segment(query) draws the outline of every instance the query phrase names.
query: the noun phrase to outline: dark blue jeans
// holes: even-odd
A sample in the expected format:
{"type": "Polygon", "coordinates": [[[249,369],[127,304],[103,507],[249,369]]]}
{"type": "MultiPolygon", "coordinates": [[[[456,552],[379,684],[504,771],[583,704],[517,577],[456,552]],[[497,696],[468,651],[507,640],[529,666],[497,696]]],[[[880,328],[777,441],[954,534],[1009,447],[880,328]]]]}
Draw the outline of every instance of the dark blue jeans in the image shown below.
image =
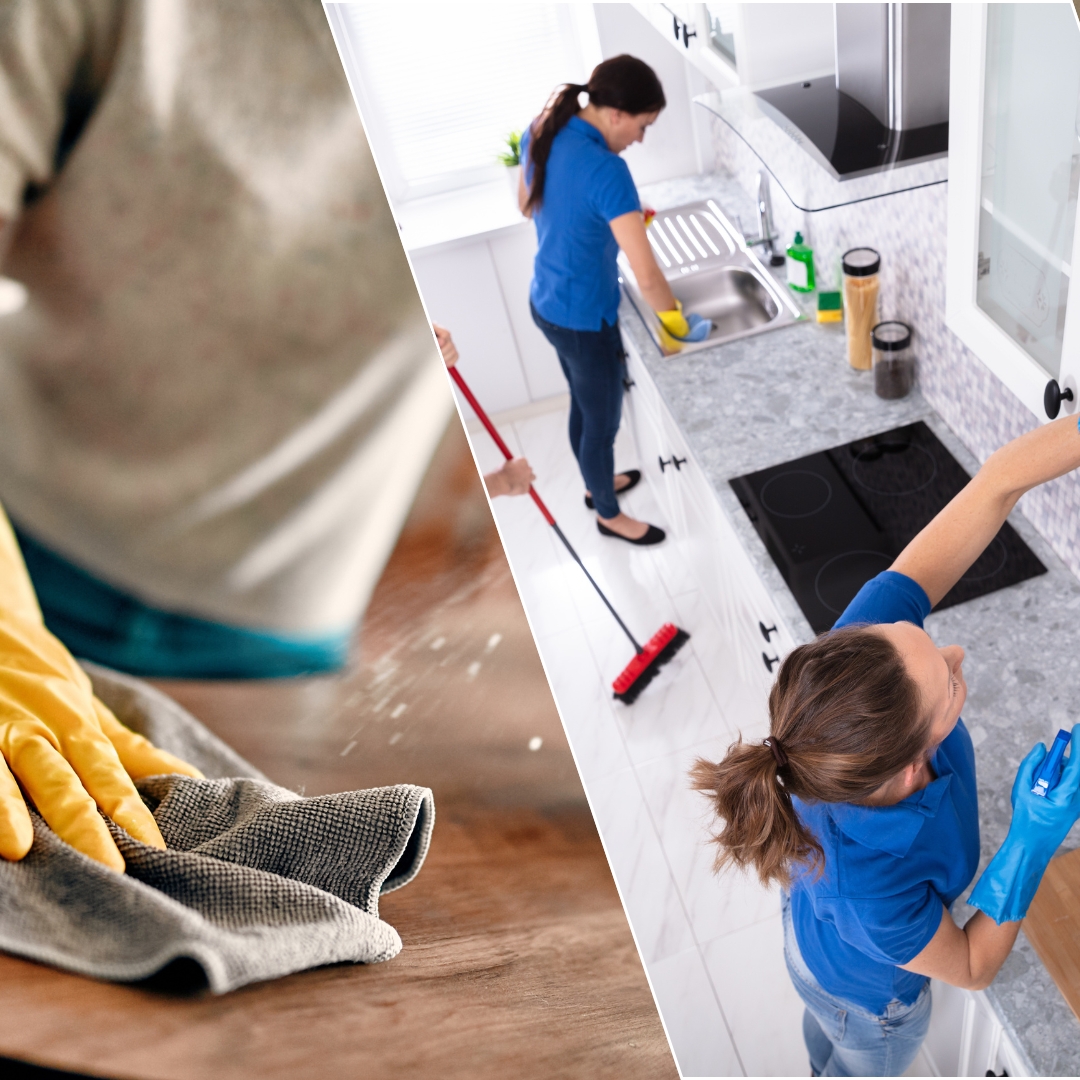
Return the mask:
{"type": "Polygon", "coordinates": [[[620,425],[625,369],[625,354],[617,322],[613,324],[603,323],[600,331],[582,331],[560,327],[545,320],[530,303],[532,318],[554,348],[570,388],[569,439],[582,475],[600,517],[607,519],[615,518],[620,512],[614,489],[614,441],[620,425]]]}

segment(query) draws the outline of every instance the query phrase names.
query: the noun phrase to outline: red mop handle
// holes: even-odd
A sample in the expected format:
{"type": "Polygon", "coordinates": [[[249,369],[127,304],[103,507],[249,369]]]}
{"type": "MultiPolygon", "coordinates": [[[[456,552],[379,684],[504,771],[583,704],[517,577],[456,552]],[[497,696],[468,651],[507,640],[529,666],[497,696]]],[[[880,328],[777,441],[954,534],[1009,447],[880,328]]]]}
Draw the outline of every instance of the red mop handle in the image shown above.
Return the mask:
{"type": "MultiPolygon", "coordinates": [[[[499,449],[508,461],[513,459],[512,453],[483,409],[459,372],[456,365],[448,369],[451,376],[499,449]]],[[[530,484],[529,493],[532,498],[549,525],[556,526],[556,521],[533,487],[530,484]]]]}

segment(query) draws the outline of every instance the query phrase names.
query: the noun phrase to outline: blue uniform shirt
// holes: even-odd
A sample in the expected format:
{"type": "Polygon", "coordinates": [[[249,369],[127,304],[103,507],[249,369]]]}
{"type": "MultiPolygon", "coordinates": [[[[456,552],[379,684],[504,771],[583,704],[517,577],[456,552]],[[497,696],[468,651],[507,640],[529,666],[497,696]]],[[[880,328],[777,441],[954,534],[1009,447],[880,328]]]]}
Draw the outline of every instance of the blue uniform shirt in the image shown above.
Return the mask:
{"type": "MultiPolygon", "coordinates": [[[[880,1015],[892,1000],[913,1003],[927,979],[897,967],[912,960],[929,942],[939,927],[943,903],[947,908],[971,881],[979,861],[979,828],[973,745],[961,720],[930,760],[937,780],[896,805],[881,807],[803,802],[795,797],[796,811],[821,842],[825,855],[825,871],[819,879],[809,872],[799,873],[791,889],[792,914],[798,946],[810,971],[826,991],[880,1015]]],[[[835,625],[908,621],[921,626],[931,607],[922,587],[904,575],[887,570],[864,585],[835,625]]]]}
{"type": "MultiPolygon", "coordinates": [[[[575,115],[555,136],[546,166],[543,202],[533,215],[539,241],[529,298],[538,313],[549,322],[568,329],[598,331],[604,322],[615,325],[620,298],[616,260],[618,247],[608,222],[624,214],[642,209],[627,163],[609,149],[600,130],[575,115]]],[[[532,182],[527,154],[530,137],[527,131],[522,141],[522,159],[526,164],[526,181],[532,182]]]]}

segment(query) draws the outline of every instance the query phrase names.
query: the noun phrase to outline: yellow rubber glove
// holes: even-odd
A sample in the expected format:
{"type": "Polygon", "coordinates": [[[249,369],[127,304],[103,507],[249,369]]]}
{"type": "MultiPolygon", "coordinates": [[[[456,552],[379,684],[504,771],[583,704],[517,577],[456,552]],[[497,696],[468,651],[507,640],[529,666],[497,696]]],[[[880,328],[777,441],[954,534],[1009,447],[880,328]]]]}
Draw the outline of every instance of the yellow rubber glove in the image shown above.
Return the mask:
{"type": "Polygon", "coordinates": [[[203,774],[123,726],[93,694],[90,681],[61,642],[47,630],[16,541],[5,514],[0,510],[0,856],[11,861],[23,858],[32,846],[33,832],[23,790],[56,834],[79,851],[121,873],[126,865],[97,809],[140,841],[164,849],[165,845],[151,812],[144,806],[132,778],[172,772],[197,777],[203,774]]]}
{"type": "Polygon", "coordinates": [[[658,312],[658,317],[663,328],[672,338],[686,338],[690,332],[689,324],[683,314],[681,301],[676,300],[676,307],[670,310],[658,312]]]}

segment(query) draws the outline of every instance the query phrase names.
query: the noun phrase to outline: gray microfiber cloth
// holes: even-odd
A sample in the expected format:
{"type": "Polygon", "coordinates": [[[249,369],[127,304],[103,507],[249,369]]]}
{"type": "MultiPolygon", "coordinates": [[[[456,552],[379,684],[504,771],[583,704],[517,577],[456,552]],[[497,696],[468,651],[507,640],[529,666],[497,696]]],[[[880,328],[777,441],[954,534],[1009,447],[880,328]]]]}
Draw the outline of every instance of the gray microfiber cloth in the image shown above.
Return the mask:
{"type": "Polygon", "coordinates": [[[174,775],[147,778],[137,785],[167,841],[168,851],[145,846],[111,823],[109,827],[128,866],[125,876],[111,871],[62,842],[32,809],[36,840],[22,862],[0,861],[0,949],[86,975],[125,982],[155,976],[174,961],[193,961],[201,967],[210,990],[219,993],[314,966],[345,961],[370,963],[393,958],[403,946],[395,929],[378,918],[378,896],[411,882],[426,856],[435,814],[431,790],[407,784],[305,799],[270,782],[172,700],[141,681],[84,662],[99,698],[128,726],[206,773],[205,781],[174,775]]]}

